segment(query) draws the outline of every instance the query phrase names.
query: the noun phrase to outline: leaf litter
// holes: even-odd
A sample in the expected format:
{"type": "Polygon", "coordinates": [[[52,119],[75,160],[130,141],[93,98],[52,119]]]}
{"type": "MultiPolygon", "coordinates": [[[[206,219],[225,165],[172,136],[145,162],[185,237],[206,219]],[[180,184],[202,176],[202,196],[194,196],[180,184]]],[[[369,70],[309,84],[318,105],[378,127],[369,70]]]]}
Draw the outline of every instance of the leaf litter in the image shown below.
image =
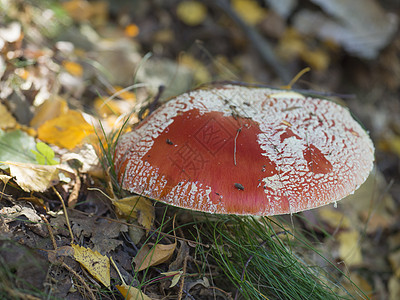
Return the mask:
{"type": "MultiPolygon", "coordinates": [[[[216,298],[214,287],[227,287],[212,259],[201,257],[200,237],[179,228],[177,239],[181,242],[172,242],[171,229],[162,221],[164,217],[161,206],[141,197],[129,197],[114,186],[117,197],[108,192],[111,182],[100,168],[99,151],[95,133],[104,131],[107,135],[130,114],[132,124],[139,120],[139,110],[145,107],[162,84],[167,86],[161,102],[198,84],[215,79],[237,78],[277,85],[281,83],[255,53],[256,44],[242,33],[224,10],[213,5],[196,1],[186,1],[153,7],[143,0],[130,15],[119,4],[74,0],[51,6],[46,2],[16,4],[6,0],[2,11],[7,17],[0,29],[0,156],[1,166],[0,229],[2,234],[0,252],[8,248],[15,252],[10,261],[22,265],[17,267],[17,275],[28,281],[35,278],[33,273],[23,273],[31,264],[19,259],[23,253],[33,253],[34,260],[46,267],[58,283],[47,281],[38,269],[32,269],[38,275],[34,284],[45,294],[50,294],[42,285],[52,286],[55,296],[68,299],[83,297],[84,291],[74,288],[82,271],[77,261],[92,275],[84,274],[88,283],[94,278],[116,292],[114,285],[126,297],[143,299],[176,296],[184,292],[188,296],[216,298]],[[55,187],[65,200],[74,193],[67,213],[75,240],[72,245],[65,213],[61,210],[60,200],[49,187],[55,187]],[[41,214],[49,219],[50,227],[56,237],[57,250],[52,248],[41,214]],[[108,257],[114,258],[128,285],[107,264],[108,257]],[[47,265],[58,263],[61,257],[68,265],[57,269],[47,265]],[[161,241],[155,237],[160,227],[164,230],[161,241]],[[103,127],[99,127],[91,113],[100,119],[103,127]],[[152,13],[164,16],[160,24],[152,13]],[[110,199],[89,187],[109,194],[110,199]],[[48,263],[39,254],[47,252],[48,263]],[[77,249],[73,259],[71,245],[77,249]],[[117,93],[127,87],[129,93],[117,93]],[[189,259],[188,270],[182,270],[189,259]],[[47,19],[43,24],[43,11],[47,19]]],[[[312,11],[301,1],[268,2],[267,7],[260,7],[258,1],[233,1],[235,13],[247,24],[246,30],[256,30],[268,40],[292,73],[297,74],[299,65],[311,65],[312,71],[299,83],[300,87],[360,94],[361,101],[352,99],[345,102],[371,131],[377,146],[377,171],[358,193],[343,201],[337,208],[327,207],[303,214],[308,220],[292,217],[294,227],[312,229],[323,253],[329,258],[343,266],[350,278],[370,296],[378,298],[389,294],[392,300],[400,296],[399,263],[396,223],[399,199],[398,171],[400,130],[397,89],[400,85],[395,79],[399,69],[399,38],[396,32],[398,16],[383,9],[377,1],[371,0],[359,7],[359,1],[349,4],[341,2],[330,5],[325,1],[315,1],[312,11]],[[357,9],[358,15],[347,22],[350,7],[357,9]],[[356,90],[343,83],[343,77],[348,78],[356,90]],[[310,17],[322,26],[310,26],[310,17]],[[292,10],[296,4],[302,9],[292,10]]],[[[193,221],[188,216],[177,219],[182,225],[193,221]]],[[[219,249],[229,248],[226,254],[235,250],[223,244],[219,249]]],[[[221,298],[230,299],[224,292],[219,292],[221,298]]],[[[15,284],[13,289],[25,295],[15,284]]],[[[357,295],[350,284],[348,291],[357,295]]],[[[229,292],[234,294],[235,288],[230,286],[229,292]]],[[[9,288],[5,295],[13,295],[9,288]]]]}

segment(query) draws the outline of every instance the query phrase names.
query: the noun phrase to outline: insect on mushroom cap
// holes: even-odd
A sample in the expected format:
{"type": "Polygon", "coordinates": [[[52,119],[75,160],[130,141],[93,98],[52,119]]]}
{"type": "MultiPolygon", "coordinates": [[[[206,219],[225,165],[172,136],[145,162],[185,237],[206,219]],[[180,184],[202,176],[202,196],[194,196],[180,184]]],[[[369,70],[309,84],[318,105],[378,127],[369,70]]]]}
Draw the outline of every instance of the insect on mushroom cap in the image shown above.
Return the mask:
{"type": "Polygon", "coordinates": [[[114,161],[119,181],[124,189],[179,207],[212,213],[266,216],[298,212],[335,202],[352,193],[365,181],[373,166],[374,156],[374,147],[368,135],[352,117],[347,109],[328,100],[306,97],[297,93],[280,90],[232,85],[218,85],[191,91],[174,98],[159,108],[131,132],[121,136],[117,146],[114,161]]]}

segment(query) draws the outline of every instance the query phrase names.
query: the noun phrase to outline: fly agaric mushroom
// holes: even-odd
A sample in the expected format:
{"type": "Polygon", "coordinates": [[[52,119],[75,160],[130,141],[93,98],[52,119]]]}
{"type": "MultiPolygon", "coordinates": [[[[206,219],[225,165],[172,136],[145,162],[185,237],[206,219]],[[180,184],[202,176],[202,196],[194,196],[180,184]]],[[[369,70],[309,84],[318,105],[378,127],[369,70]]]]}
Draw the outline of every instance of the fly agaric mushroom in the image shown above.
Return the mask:
{"type": "Polygon", "coordinates": [[[219,85],[211,88],[199,89],[182,94],[163,105],[132,131],[122,136],[117,144],[114,161],[119,181],[126,190],[179,207],[212,213],[265,216],[298,212],[335,202],[354,192],[365,180],[373,167],[374,147],[368,135],[352,117],[346,108],[327,100],[311,98],[294,92],[236,85],[219,85]]]}

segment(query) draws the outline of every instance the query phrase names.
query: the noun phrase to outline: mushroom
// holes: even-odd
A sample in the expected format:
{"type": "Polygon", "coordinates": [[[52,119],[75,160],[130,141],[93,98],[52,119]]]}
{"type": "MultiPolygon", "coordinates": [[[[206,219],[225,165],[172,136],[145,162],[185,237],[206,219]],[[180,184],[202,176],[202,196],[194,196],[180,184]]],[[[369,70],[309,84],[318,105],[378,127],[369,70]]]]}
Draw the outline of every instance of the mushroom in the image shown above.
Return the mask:
{"type": "Polygon", "coordinates": [[[178,96],[160,107],[132,131],[122,136],[117,144],[114,161],[118,179],[123,189],[182,208],[212,213],[266,216],[293,213],[314,208],[337,201],[352,193],[365,181],[373,166],[374,156],[374,147],[368,135],[354,119],[346,108],[328,100],[312,98],[290,91],[226,84],[197,89],[178,96]]]}

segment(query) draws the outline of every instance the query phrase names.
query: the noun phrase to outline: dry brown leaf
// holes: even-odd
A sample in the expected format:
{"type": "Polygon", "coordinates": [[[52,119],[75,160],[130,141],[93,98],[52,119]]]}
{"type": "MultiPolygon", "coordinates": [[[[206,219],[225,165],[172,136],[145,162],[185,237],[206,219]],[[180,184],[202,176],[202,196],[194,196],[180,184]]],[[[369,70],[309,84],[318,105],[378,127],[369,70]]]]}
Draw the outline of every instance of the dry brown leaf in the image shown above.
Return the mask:
{"type": "Polygon", "coordinates": [[[116,207],[119,214],[124,218],[136,218],[139,224],[143,226],[148,230],[150,230],[153,224],[155,216],[155,211],[151,201],[147,199],[140,196],[133,196],[113,201],[114,206],[116,207]]]}
{"type": "Polygon", "coordinates": [[[130,300],[152,300],[151,298],[146,295],[140,290],[131,286],[129,286],[125,284],[121,285],[116,285],[117,290],[118,289],[125,299],[130,300]]]}
{"type": "Polygon", "coordinates": [[[151,266],[158,265],[165,262],[170,259],[174,252],[177,244],[176,242],[168,245],[162,244],[157,244],[152,247],[145,245],[142,247],[134,259],[135,265],[135,271],[137,272],[145,269],[151,266]]]}
{"type": "Polygon", "coordinates": [[[102,255],[98,252],[78,245],[73,244],[71,245],[74,250],[74,257],[82,266],[86,268],[91,275],[107,287],[110,287],[110,261],[108,257],[102,255]]]}

